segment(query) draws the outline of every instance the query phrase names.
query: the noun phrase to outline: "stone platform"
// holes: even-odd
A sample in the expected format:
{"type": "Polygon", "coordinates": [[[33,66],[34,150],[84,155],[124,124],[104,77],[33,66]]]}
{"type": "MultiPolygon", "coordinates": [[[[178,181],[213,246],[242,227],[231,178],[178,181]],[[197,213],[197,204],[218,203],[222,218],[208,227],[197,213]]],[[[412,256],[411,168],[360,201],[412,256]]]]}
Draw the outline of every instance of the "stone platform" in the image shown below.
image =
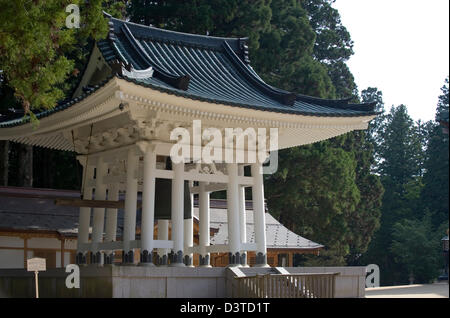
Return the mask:
{"type": "MultiPolygon", "coordinates": [[[[109,266],[99,267],[91,265],[80,267],[80,288],[67,289],[66,280],[68,275],[63,268],[59,269],[53,269],[39,273],[39,294],[41,298],[164,298],[230,298],[235,276],[253,276],[257,274],[275,274],[320,273],[335,272],[339,274],[336,280],[336,297],[357,298],[364,297],[364,289],[365,267],[335,267],[255,268],[236,268],[216,267],[208,268],[194,267],[154,267],[132,266],[109,266]]],[[[30,298],[35,296],[34,281],[34,273],[21,269],[0,269],[0,298],[30,298]]]]}
{"type": "Polygon", "coordinates": [[[448,282],[439,282],[441,283],[429,284],[416,284],[412,285],[392,286],[373,288],[367,288],[365,292],[367,298],[449,298],[449,287],[448,282]]]}

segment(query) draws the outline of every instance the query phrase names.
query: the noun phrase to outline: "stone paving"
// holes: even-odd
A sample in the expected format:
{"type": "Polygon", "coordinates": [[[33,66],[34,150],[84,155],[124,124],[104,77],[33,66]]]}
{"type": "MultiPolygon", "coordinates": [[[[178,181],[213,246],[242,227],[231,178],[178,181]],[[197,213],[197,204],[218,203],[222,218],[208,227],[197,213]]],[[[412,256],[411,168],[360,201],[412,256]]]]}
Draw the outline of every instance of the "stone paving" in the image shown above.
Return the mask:
{"type": "Polygon", "coordinates": [[[436,284],[417,285],[419,284],[413,285],[395,286],[372,288],[365,288],[365,297],[368,298],[449,298],[449,287],[448,283],[434,283],[436,284]]]}

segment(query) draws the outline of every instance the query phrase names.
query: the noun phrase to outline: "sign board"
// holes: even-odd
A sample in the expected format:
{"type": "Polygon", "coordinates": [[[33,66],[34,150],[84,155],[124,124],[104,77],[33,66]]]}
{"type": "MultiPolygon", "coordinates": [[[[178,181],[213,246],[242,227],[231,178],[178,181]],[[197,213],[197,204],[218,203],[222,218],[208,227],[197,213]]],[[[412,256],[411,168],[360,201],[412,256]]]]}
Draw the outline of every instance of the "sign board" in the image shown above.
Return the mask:
{"type": "Polygon", "coordinates": [[[46,259],[44,258],[32,258],[27,260],[27,271],[46,271],[46,259]]]}

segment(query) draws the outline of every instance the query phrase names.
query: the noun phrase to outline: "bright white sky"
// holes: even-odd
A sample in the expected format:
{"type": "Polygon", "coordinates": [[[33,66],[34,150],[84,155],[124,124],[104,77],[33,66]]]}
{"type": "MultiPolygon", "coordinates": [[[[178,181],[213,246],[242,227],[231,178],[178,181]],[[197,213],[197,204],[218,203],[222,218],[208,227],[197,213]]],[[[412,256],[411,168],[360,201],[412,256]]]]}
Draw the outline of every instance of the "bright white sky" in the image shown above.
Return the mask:
{"type": "Polygon", "coordinates": [[[390,106],[403,104],[407,105],[410,116],[415,120],[434,120],[437,102],[445,79],[449,74],[449,0],[431,0],[427,1],[413,0],[337,0],[333,6],[339,11],[343,25],[348,29],[354,42],[354,53],[348,64],[354,76],[360,92],[369,86],[376,87],[382,91],[386,110],[390,110],[390,106]]]}

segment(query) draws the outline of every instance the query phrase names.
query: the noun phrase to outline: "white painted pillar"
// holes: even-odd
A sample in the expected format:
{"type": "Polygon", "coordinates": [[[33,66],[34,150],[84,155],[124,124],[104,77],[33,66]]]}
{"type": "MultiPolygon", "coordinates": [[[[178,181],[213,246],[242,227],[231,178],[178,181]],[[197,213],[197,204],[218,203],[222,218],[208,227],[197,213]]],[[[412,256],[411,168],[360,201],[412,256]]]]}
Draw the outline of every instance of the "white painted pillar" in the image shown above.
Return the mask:
{"type": "MultiPolygon", "coordinates": [[[[117,233],[117,220],[118,210],[114,208],[108,208],[106,211],[106,217],[105,226],[106,228],[105,233],[105,237],[104,242],[112,242],[116,241],[117,233]]],[[[119,201],[119,186],[117,183],[111,185],[108,189],[108,201],[119,201]]],[[[114,251],[106,251],[107,255],[105,257],[105,264],[112,264],[114,260],[114,251]]]]}
{"type": "MultiPolygon", "coordinates": [[[[193,227],[194,205],[194,195],[190,193],[190,206],[191,218],[185,219],[184,220],[184,249],[186,252],[186,248],[193,247],[194,243],[193,238],[194,233],[193,232],[193,227]]],[[[193,253],[188,253],[190,254],[185,254],[184,258],[184,262],[186,266],[193,267],[193,253]]],[[[193,186],[193,182],[189,180],[189,186],[191,187],[193,186]]]]}
{"type": "Polygon", "coordinates": [[[153,147],[149,145],[146,150],[144,156],[143,187],[142,196],[143,194],[142,210],[141,233],[141,265],[153,265],[153,246],[154,226],[155,204],[155,181],[156,159],[156,153],[153,147]]]}
{"type": "Polygon", "coordinates": [[[184,237],[184,221],[183,223],[184,215],[184,163],[182,162],[177,164],[173,163],[172,168],[174,172],[174,177],[172,180],[172,191],[171,195],[172,201],[171,208],[172,228],[173,252],[173,258],[171,261],[171,266],[184,266],[183,261],[183,257],[184,245],[183,241],[184,237]]]}
{"type": "Polygon", "coordinates": [[[129,264],[134,263],[134,252],[130,245],[131,241],[135,241],[136,221],[137,193],[138,188],[137,175],[138,161],[138,157],[135,149],[131,149],[128,151],[127,162],[126,193],[125,200],[125,211],[123,235],[123,262],[129,264]]]}
{"type": "MultiPolygon", "coordinates": [[[[93,208],[93,228],[92,232],[93,254],[93,259],[92,263],[97,264],[103,264],[103,253],[100,252],[98,248],[98,244],[102,243],[103,239],[105,216],[105,208],[93,208]]],[[[108,170],[108,166],[101,157],[97,159],[96,174],[95,200],[106,200],[106,196],[107,186],[103,182],[103,177],[106,176],[108,170]]]]}
{"type": "Polygon", "coordinates": [[[210,193],[205,190],[207,183],[201,181],[199,184],[199,244],[200,248],[199,265],[203,267],[210,267],[210,253],[206,253],[206,247],[210,247],[210,193]]]}
{"type": "MultiPolygon", "coordinates": [[[[89,235],[91,212],[91,208],[87,207],[80,207],[79,220],[78,232],[77,243],[77,264],[86,264],[86,249],[82,248],[81,245],[89,243],[89,235]]],[[[93,179],[94,173],[94,167],[89,165],[89,166],[84,165],[83,177],[82,184],[86,184],[93,179]]],[[[83,200],[92,200],[92,187],[84,187],[83,192],[83,200]]]]}
{"type": "Polygon", "coordinates": [[[229,266],[235,266],[240,264],[240,252],[241,248],[240,239],[240,231],[239,208],[239,196],[238,173],[238,167],[237,163],[227,164],[227,169],[229,181],[227,187],[227,203],[228,229],[229,251],[230,251],[229,258],[229,266]]]}
{"type": "Polygon", "coordinates": [[[255,242],[257,246],[256,255],[256,261],[255,266],[262,267],[268,266],[267,263],[266,233],[265,217],[264,198],[264,190],[262,169],[262,165],[260,163],[256,163],[251,165],[251,172],[253,180],[252,194],[253,204],[254,222],[255,238],[255,242]]]}
{"type": "MultiPolygon", "coordinates": [[[[243,186],[239,186],[239,213],[240,231],[240,235],[241,243],[247,243],[247,237],[246,239],[247,234],[246,229],[246,210],[245,191],[245,187],[243,186]]],[[[247,257],[248,253],[246,251],[242,251],[241,264],[244,266],[248,265],[247,264],[247,257]]],[[[239,166],[239,174],[240,176],[244,176],[244,166],[239,166]]]]}
{"type": "MultiPolygon", "coordinates": [[[[158,240],[168,240],[169,228],[169,220],[164,220],[160,219],[159,221],[158,219],[158,231],[157,236],[158,240]]],[[[158,265],[166,265],[168,264],[167,259],[168,250],[163,248],[158,248],[157,253],[158,251],[158,259],[159,257],[158,265]]]]}

